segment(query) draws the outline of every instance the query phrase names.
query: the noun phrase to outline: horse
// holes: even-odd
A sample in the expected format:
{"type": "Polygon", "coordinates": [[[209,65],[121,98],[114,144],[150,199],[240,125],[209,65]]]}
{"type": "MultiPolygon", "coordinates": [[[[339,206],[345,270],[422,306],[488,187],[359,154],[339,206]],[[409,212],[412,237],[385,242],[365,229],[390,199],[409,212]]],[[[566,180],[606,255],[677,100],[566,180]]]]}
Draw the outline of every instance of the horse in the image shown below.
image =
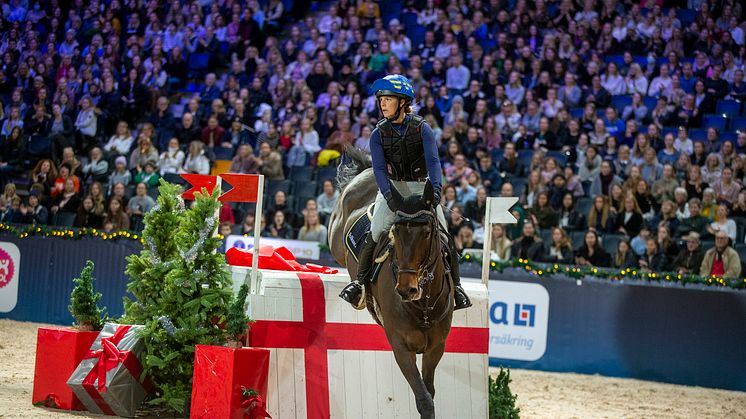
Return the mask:
{"type": "MultiPolygon", "coordinates": [[[[402,201],[409,214],[398,212],[399,216],[388,234],[388,240],[380,238],[376,251],[376,262],[381,262],[377,277],[365,285],[365,304],[372,317],[382,326],[397,363],[415,397],[417,409],[422,419],[435,418],[434,387],[435,370],[444,353],[446,340],[451,328],[454,304],[454,288],[445,259],[447,247],[441,241],[442,234],[432,202],[433,188],[428,181],[422,197],[414,196],[402,201]],[[416,354],[423,354],[421,375],[416,362],[416,354]],[[423,205],[429,201],[431,205],[423,205]]],[[[329,218],[329,242],[332,255],[340,265],[347,267],[352,279],[357,275],[357,264],[345,245],[345,236],[356,219],[366,214],[378,191],[371,165],[370,157],[356,149],[348,148],[345,155],[348,161],[339,166],[336,185],[342,191],[329,218]]]]}

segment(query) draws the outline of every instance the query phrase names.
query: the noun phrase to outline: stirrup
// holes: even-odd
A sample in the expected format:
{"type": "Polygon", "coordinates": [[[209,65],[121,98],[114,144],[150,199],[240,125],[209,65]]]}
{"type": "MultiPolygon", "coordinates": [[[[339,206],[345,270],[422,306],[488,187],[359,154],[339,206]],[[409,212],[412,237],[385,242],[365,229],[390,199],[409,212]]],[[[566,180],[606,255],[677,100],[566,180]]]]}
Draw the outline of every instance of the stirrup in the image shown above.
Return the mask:
{"type": "Polygon", "coordinates": [[[468,296],[460,285],[455,287],[454,294],[454,310],[464,309],[473,306],[468,296]]]}
{"type": "Polygon", "coordinates": [[[365,292],[365,288],[358,280],[354,280],[345,286],[341,292],[340,291],[339,297],[351,304],[356,310],[361,310],[366,307],[365,292]]]}

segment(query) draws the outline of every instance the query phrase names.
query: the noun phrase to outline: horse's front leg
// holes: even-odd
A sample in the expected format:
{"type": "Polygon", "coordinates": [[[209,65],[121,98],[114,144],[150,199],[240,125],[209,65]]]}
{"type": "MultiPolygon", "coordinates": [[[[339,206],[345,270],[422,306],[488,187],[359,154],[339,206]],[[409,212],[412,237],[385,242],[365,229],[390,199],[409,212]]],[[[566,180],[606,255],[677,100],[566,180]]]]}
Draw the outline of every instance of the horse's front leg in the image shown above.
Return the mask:
{"type": "Polygon", "coordinates": [[[432,397],[428,391],[417,367],[415,353],[408,350],[402,347],[394,347],[393,350],[396,361],[402,373],[408,382],[415,396],[416,404],[418,411],[421,415],[421,419],[435,419],[435,414],[434,403],[432,397]]]}
{"type": "Polygon", "coordinates": [[[440,361],[444,353],[445,346],[445,342],[441,343],[441,344],[431,347],[428,351],[423,354],[422,373],[423,380],[428,391],[432,398],[434,399],[435,395],[435,390],[434,381],[436,368],[440,361]]]}

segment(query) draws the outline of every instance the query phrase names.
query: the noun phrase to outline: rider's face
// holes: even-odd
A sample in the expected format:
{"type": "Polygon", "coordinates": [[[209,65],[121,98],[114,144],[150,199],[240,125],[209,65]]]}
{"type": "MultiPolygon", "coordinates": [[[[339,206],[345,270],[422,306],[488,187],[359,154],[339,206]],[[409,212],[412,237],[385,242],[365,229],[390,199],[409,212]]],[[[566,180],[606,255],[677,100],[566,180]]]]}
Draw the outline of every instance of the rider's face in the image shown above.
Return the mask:
{"type": "Polygon", "coordinates": [[[399,99],[394,96],[381,96],[379,99],[379,103],[384,117],[389,118],[393,118],[397,111],[399,104],[399,99]]]}

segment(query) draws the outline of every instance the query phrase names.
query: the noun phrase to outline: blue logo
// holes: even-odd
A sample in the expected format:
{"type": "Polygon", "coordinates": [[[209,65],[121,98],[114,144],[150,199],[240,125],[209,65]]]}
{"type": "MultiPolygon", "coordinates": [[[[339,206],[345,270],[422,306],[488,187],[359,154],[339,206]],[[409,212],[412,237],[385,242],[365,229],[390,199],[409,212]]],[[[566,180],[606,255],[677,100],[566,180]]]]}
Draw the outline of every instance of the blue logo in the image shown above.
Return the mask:
{"type": "Polygon", "coordinates": [[[490,308],[490,319],[494,324],[510,325],[511,316],[513,321],[512,324],[515,326],[530,327],[534,327],[535,321],[536,306],[532,304],[523,304],[515,303],[511,314],[509,304],[502,302],[494,302],[490,308]]]}

